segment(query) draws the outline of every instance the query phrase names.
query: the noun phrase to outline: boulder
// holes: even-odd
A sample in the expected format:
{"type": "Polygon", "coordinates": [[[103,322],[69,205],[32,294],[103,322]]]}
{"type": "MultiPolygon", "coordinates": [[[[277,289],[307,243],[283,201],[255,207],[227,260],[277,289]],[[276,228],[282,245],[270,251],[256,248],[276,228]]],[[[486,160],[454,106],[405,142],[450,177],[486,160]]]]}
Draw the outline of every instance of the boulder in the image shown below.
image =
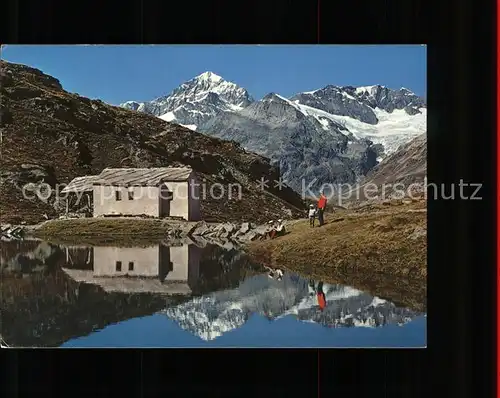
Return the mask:
{"type": "Polygon", "coordinates": [[[206,239],[198,235],[199,236],[193,236],[192,239],[194,244],[199,247],[202,248],[206,247],[208,243],[206,239]]]}
{"type": "Polygon", "coordinates": [[[214,227],[211,225],[206,224],[205,227],[206,228],[202,230],[201,235],[201,236],[205,236],[213,232],[214,231],[214,227]]]}
{"type": "Polygon", "coordinates": [[[203,237],[211,238],[215,238],[218,232],[218,231],[214,230],[216,229],[212,229],[207,232],[203,234],[203,237]]]}
{"type": "Polygon", "coordinates": [[[255,241],[256,240],[261,239],[267,235],[261,231],[254,230],[250,230],[245,234],[238,236],[238,240],[241,242],[255,241]]]}
{"type": "Polygon", "coordinates": [[[241,238],[242,241],[252,241],[256,240],[259,236],[255,231],[250,231],[242,237],[241,238]]]}
{"type": "Polygon", "coordinates": [[[226,241],[222,246],[224,249],[229,250],[233,250],[235,247],[234,243],[230,241],[226,241]]]}
{"type": "Polygon", "coordinates": [[[253,231],[257,234],[262,235],[266,235],[271,229],[269,226],[265,225],[261,225],[253,229],[253,231]]]}
{"type": "Polygon", "coordinates": [[[246,234],[250,229],[250,223],[246,222],[245,222],[243,223],[242,223],[240,228],[238,232],[242,234],[246,234]]]}
{"type": "Polygon", "coordinates": [[[197,223],[188,231],[188,236],[191,235],[197,235],[201,236],[209,231],[210,228],[209,227],[206,223],[205,221],[201,221],[197,223]]]}
{"type": "Polygon", "coordinates": [[[0,235],[3,237],[11,239],[21,239],[25,234],[25,227],[23,226],[11,226],[10,224],[6,224],[1,227],[0,235]]]}
{"type": "Polygon", "coordinates": [[[266,237],[266,235],[258,234],[260,233],[255,233],[250,240],[252,241],[259,240],[264,240],[266,237]]]}
{"type": "Polygon", "coordinates": [[[232,234],[233,232],[236,228],[233,224],[231,224],[227,223],[229,224],[224,224],[223,229],[224,227],[224,229],[228,234],[232,234]]]}
{"type": "Polygon", "coordinates": [[[21,235],[24,231],[22,226],[17,226],[10,230],[10,234],[15,235],[21,235]]]}
{"type": "Polygon", "coordinates": [[[222,224],[219,224],[215,225],[212,229],[212,230],[215,234],[220,233],[223,229],[224,228],[222,224]]]}
{"type": "Polygon", "coordinates": [[[167,231],[167,235],[172,238],[180,238],[182,234],[181,231],[181,230],[174,228],[167,231]]]}

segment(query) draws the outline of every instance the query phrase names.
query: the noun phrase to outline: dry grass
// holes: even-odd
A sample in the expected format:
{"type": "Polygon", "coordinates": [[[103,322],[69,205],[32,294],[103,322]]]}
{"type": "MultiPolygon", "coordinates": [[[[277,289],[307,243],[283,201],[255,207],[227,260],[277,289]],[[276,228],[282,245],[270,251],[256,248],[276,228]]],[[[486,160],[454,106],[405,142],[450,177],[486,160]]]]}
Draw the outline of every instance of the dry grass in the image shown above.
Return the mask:
{"type": "Polygon", "coordinates": [[[114,238],[120,238],[136,240],[141,238],[150,239],[155,238],[160,239],[165,237],[169,226],[161,220],[155,219],[110,219],[84,218],[80,219],[52,220],[44,224],[34,232],[35,236],[43,239],[50,238],[56,238],[60,240],[65,240],[71,237],[83,237],[99,239],[114,238]]]}
{"type": "Polygon", "coordinates": [[[326,223],[323,227],[310,228],[307,220],[298,222],[290,226],[290,234],[273,240],[254,242],[248,246],[249,253],[257,260],[267,265],[283,267],[328,283],[341,283],[364,289],[380,296],[384,296],[417,309],[422,309],[425,305],[427,266],[427,251],[426,236],[421,236],[415,239],[409,237],[418,228],[426,228],[426,219],[425,202],[405,204],[393,202],[385,205],[373,205],[371,209],[348,210],[327,214],[325,218],[326,223]]]}
{"type": "Polygon", "coordinates": [[[96,236],[68,236],[66,237],[45,237],[44,240],[51,244],[60,246],[69,247],[74,246],[81,247],[108,246],[126,248],[145,248],[161,244],[168,244],[169,241],[160,238],[148,237],[136,237],[127,235],[102,237],[96,236]]]}

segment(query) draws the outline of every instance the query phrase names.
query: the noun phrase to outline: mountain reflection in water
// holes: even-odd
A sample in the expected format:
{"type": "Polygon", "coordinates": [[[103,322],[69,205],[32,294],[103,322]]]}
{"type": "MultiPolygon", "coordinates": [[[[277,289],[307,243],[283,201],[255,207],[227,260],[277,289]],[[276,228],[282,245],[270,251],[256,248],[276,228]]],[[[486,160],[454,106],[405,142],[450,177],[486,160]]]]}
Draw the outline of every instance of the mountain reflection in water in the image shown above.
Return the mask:
{"type": "Polygon", "coordinates": [[[425,346],[426,315],[346,286],[321,284],[326,306],[322,310],[318,304],[318,283],[287,272],[281,278],[271,278],[260,265],[252,263],[241,251],[217,245],[181,242],[143,247],[81,246],[59,246],[39,241],[1,242],[2,294],[2,338],[9,346],[90,347],[184,347],[237,346],[241,347],[392,346],[425,346]]]}

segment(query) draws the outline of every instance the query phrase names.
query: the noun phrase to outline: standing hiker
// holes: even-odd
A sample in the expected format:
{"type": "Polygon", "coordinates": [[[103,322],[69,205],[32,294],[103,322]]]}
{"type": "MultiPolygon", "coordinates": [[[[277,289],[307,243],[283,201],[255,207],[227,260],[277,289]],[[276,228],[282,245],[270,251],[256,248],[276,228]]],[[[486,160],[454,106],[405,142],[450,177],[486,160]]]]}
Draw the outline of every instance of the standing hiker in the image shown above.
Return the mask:
{"type": "Polygon", "coordinates": [[[310,281],[309,279],[308,291],[310,296],[312,297],[314,296],[316,292],[315,281],[311,279],[310,281]]]}
{"type": "Polygon", "coordinates": [[[326,207],[327,201],[327,199],[322,190],[319,198],[317,207],[318,209],[318,214],[319,226],[322,226],[324,223],[324,211],[326,207]]]}
{"type": "Polygon", "coordinates": [[[308,214],[310,225],[312,227],[314,227],[315,219],[317,211],[312,203],[310,206],[308,214]]]}

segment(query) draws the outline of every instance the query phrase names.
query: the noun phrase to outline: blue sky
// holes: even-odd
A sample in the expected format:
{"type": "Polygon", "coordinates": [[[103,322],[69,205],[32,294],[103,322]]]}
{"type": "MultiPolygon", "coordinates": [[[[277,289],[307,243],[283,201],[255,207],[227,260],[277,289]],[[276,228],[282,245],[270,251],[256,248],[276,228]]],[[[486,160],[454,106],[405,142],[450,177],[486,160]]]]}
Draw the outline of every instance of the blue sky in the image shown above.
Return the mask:
{"type": "Polygon", "coordinates": [[[393,324],[376,328],[353,327],[349,328],[326,328],[321,325],[313,323],[300,322],[289,316],[269,322],[266,318],[254,314],[243,326],[225,333],[214,340],[207,342],[185,330],[181,329],[177,323],[162,314],[155,315],[132,319],[108,326],[91,334],[70,340],[60,346],[65,348],[102,347],[138,348],[167,347],[177,348],[188,347],[192,348],[227,347],[259,347],[263,348],[288,347],[357,347],[361,348],[382,347],[404,347],[421,348],[427,346],[427,319],[421,315],[402,327],[393,324]]]}
{"type": "Polygon", "coordinates": [[[35,67],[59,79],[65,90],[92,98],[97,98],[114,105],[130,100],[147,101],[170,92],[183,82],[207,70],[211,71],[247,89],[255,99],[260,99],[270,91],[288,97],[298,92],[314,90],[330,84],[357,86],[379,84],[394,88],[405,87],[422,96],[426,96],[426,47],[414,45],[359,46],[301,45],[285,46],[203,45],[95,46],[25,46],[9,45],[1,52],[2,59],[35,67]]]}

